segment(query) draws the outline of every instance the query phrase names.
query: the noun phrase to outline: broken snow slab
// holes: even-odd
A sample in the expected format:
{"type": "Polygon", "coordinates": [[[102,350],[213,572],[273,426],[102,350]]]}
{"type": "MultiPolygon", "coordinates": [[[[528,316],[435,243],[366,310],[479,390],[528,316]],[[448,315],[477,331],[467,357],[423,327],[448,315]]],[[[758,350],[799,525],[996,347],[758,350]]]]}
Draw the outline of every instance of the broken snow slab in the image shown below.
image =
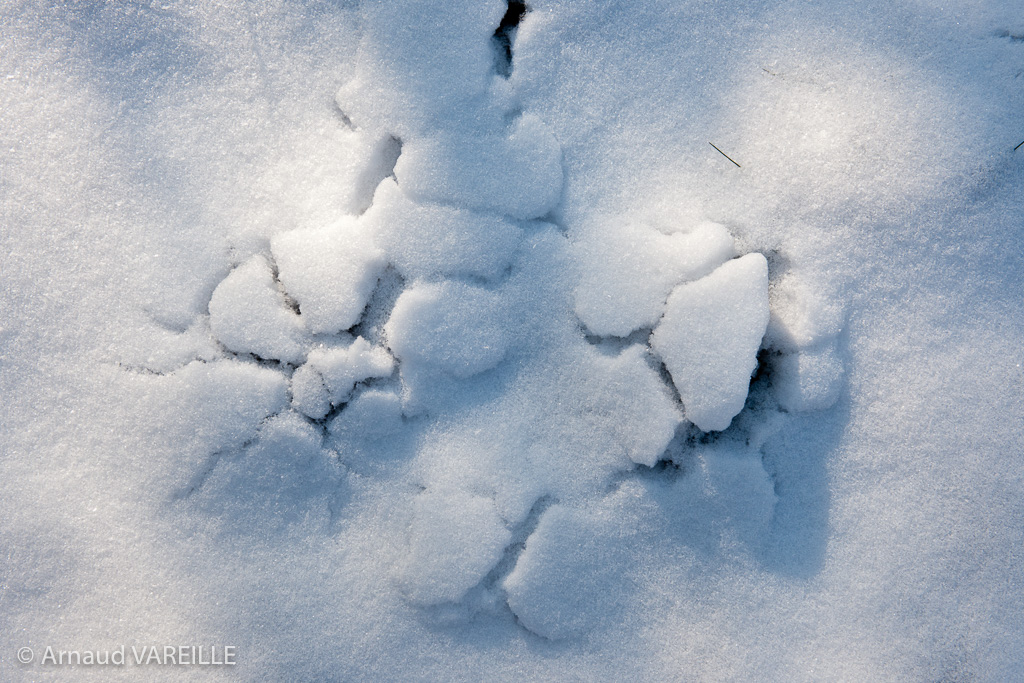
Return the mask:
{"type": "Polygon", "coordinates": [[[394,168],[400,186],[415,200],[440,203],[505,215],[519,219],[539,218],[550,212],[556,205],[562,193],[563,177],[560,146],[546,125],[535,116],[523,115],[506,131],[489,132],[480,136],[440,135],[409,140],[394,168]]]}
{"type": "Polygon", "coordinates": [[[271,250],[280,272],[279,277],[289,295],[298,302],[301,315],[311,333],[334,333],[351,328],[357,323],[385,264],[382,254],[374,244],[371,236],[355,218],[347,217],[327,227],[305,230],[296,230],[279,234],[271,240],[271,250]]]}
{"type": "Polygon", "coordinates": [[[663,360],[680,395],[687,418],[703,431],[725,430],[743,407],[748,391],[750,378],[757,365],[757,354],[769,320],[767,261],[756,252],[728,262],[706,277],[677,287],[668,298],[665,315],[652,335],[652,348],[663,360]]]}
{"type": "Polygon", "coordinates": [[[680,283],[705,276],[735,255],[733,239],[724,226],[710,222],[703,222],[690,232],[681,232],[667,235],[647,226],[606,220],[594,223],[574,246],[580,272],[580,279],[575,294],[575,310],[581,321],[596,335],[625,337],[636,330],[654,325],[662,315],[666,299],[673,287],[680,283]]]}
{"type": "Polygon", "coordinates": [[[418,283],[401,294],[385,329],[390,348],[403,363],[403,372],[424,364],[457,378],[467,378],[495,367],[505,356],[508,344],[504,310],[499,297],[488,289],[455,281],[447,281],[438,284],[418,283]]]}
{"type": "Polygon", "coordinates": [[[645,356],[646,349],[640,345],[631,345],[616,358],[596,360],[602,376],[601,391],[592,393],[590,414],[605,416],[607,425],[633,462],[652,468],[663,453],[674,435],[676,428],[683,420],[669,389],[646,363],[645,356]],[[631,419],[616,420],[616,416],[627,416],[631,419]]]}
{"type": "Polygon", "coordinates": [[[347,491],[343,467],[322,448],[320,432],[294,412],[286,411],[265,419],[258,430],[259,438],[246,448],[221,454],[200,487],[193,494],[191,504],[203,509],[212,517],[217,528],[233,536],[240,534],[273,542],[279,535],[292,531],[300,533],[329,527],[332,517],[332,509],[343,501],[347,491]]]}
{"type": "Polygon", "coordinates": [[[431,278],[441,275],[465,275],[495,281],[508,267],[522,238],[523,230],[512,221],[497,215],[441,205],[415,202],[405,195],[394,180],[389,178],[381,182],[374,196],[374,204],[363,219],[374,233],[378,245],[387,252],[390,262],[409,280],[431,278]]]}
{"type": "Polygon", "coordinates": [[[845,368],[834,343],[796,353],[784,354],[775,362],[773,380],[776,385],[779,403],[785,409],[796,412],[804,412],[827,409],[835,403],[841,390],[845,368]]]}
{"type": "Polygon", "coordinates": [[[274,279],[272,268],[263,255],[256,255],[232,271],[215,289],[209,305],[211,330],[219,341],[230,350],[239,353],[250,353],[265,359],[272,359],[294,364],[302,361],[306,336],[303,321],[290,307],[274,279]]]}
{"type": "Polygon", "coordinates": [[[357,383],[373,378],[387,377],[393,372],[394,360],[384,348],[372,346],[364,337],[358,337],[346,347],[316,348],[309,353],[308,362],[296,370],[292,380],[293,404],[300,412],[314,419],[324,418],[332,407],[348,402],[357,383]]]}

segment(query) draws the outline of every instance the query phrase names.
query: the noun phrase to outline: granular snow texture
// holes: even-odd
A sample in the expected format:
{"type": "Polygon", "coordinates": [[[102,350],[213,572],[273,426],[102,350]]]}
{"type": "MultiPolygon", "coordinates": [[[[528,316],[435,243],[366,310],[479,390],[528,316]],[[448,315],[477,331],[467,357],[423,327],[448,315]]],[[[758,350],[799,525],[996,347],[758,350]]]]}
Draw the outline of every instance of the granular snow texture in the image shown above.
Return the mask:
{"type": "Polygon", "coordinates": [[[1024,308],[1024,123],[1024,4],[1017,0],[957,6],[931,1],[542,1],[167,3],[15,3],[0,10],[0,558],[0,678],[7,680],[206,680],[768,680],[1016,681],[1024,667],[1024,308]],[[234,667],[134,664],[132,646],[233,645],[234,667]],[[45,651],[129,651],[124,667],[46,663],[45,651]]]}

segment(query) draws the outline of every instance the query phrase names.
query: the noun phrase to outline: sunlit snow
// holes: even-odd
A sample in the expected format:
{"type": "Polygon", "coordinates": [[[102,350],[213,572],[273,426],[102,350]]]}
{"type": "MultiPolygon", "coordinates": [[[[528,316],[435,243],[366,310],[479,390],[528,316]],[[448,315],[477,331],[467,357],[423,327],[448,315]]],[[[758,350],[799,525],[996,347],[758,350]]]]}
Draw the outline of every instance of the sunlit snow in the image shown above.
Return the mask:
{"type": "Polygon", "coordinates": [[[733,2],[548,0],[169,2],[15,3],[0,9],[0,616],[0,680],[68,680],[162,680],[223,675],[229,666],[132,662],[132,647],[231,646],[238,680],[517,680],[1014,681],[1024,669],[1024,477],[1024,313],[1024,3],[946,3],[927,0],[733,2]],[[48,662],[47,651],[128,651],[125,665],[48,662]]]}

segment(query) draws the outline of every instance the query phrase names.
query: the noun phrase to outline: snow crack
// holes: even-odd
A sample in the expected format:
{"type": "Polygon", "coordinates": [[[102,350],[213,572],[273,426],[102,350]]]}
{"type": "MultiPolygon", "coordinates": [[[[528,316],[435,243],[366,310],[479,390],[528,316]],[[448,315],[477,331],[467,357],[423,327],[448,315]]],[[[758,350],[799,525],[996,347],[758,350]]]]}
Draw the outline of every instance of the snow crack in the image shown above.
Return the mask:
{"type": "Polygon", "coordinates": [[[525,3],[514,0],[510,0],[506,11],[492,38],[495,53],[496,65],[496,70],[499,75],[507,79],[511,76],[513,60],[513,45],[517,29],[523,17],[529,9],[525,3]]]}
{"type": "MultiPolygon", "coordinates": [[[[365,141],[366,160],[356,210],[326,225],[280,232],[231,271],[210,296],[209,327],[226,359],[253,358],[288,390],[269,433],[289,448],[318,450],[322,460],[386,459],[388,449],[412,454],[399,467],[420,492],[411,500],[406,554],[394,569],[395,583],[408,602],[443,617],[509,609],[523,629],[552,640],[586,631],[586,619],[563,615],[549,605],[548,577],[574,556],[558,552],[584,526],[595,500],[624,497],[623,483],[659,476],[700,498],[695,482],[731,502],[724,489],[749,487],[758,496],[750,514],[759,520],[772,513],[759,454],[776,418],[786,412],[824,407],[834,400],[842,370],[836,346],[841,323],[797,278],[780,276],[777,258],[740,251],[726,226],[710,221],[665,226],[623,216],[597,216],[557,224],[566,182],[562,147],[548,126],[518,103],[512,76],[514,42],[520,23],[531,18],[525,3],[509,2],[501,18],[488,7],[468,8],[462,24],[442,26],[400,2],[366,7],[366,32],[355,76],[337,95],[340,124],[365,141]]],[[[219,455],[200,469],[188,491],[199,491],[221,460],[219,455]]],[[[263,441],[258,433],[241,447],[259,450],[263,441]]],[[[336,483],[334,469],[313,470],[336,483]]]]}

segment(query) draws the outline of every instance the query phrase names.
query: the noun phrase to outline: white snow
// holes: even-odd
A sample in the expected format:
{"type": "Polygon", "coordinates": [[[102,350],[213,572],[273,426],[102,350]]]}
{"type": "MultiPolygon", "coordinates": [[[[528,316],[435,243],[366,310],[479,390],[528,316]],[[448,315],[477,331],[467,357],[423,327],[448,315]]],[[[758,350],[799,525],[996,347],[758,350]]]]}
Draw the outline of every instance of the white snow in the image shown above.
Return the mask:
{"type": "Polygon", "coordinates": [[[797,411],[820,410],[831,407],[836,401],[841,390],[844,367],[836,348],[834,344],[795,354],[785,354],[778,360],[776,367],[779,404],[788,410],[797,411]]]}
{"type": "Polygon", "coordinates": [[[498,297],[488,289],[455,281],[449,281],[439,284],[414,284],[399,296],[385,330],[390,348],[402,362],[402,371],[415,373],[422,367],[434,368],[458,378],[467,378],[496,366],[507,353],[506,314],[498,297]]]}
{"type": "Polygon", "coordinates": [[[383,265],[382,256],[360,222],[352,219],[344,219],[322,228],[284,232],[275,236],[271,242],[271,249],[279,271],[279,278],[289,294],[298,302],[299,310],[308,329],[314,333],[335,333],[348,329],[357,323],[375,285],[383,265]]]}
{"type": "Polygon", "coordinates": [[[841,680],[1010,681],[1024,668],[1023,482],[1023,206],[1024,4],[909,0],[737,2],[532,0],[516,26],[498,27],[510,6],[501,0],[229,3],[167,1],[160,3],[8,3],[0,9],[0,653],[2,680],[176,680],[218,673],[183,666],[44,666],[43,651],[215,643],[237,646],[238,664],[226,675],[244,680],[841,680]],[[21,647],[33,648],[34,662],[16,663],[21,647]]]}
{"type": "Polygon", "coordinates": [[[666,297],[678,283],[703,277],[734,255],[733,239],[723,226],[708,222],[699,225],[690,232],[681,232],[665,235],[650,227],[632,224],[626,219],[619,219],[625,225],[616,225],[617,221],[601,221],[587,226],[577,245],[580,275],[575,297],[577,314],[590,331],[597,335],[625,337],[638,329],[654,326],[663,314],[666,297]]]}
{"type": "Polygon", "coordinates": [[[751,377],[757,365],[757,354],[769,320],[768,297],[768,268],[766,260],[759,254],[749,254],[724,264],[705,278],[678,286],[669,297],[664,315],[651,337],[652,348],[665,362],[685,408],[686,417],[705,432],[725,430],[743,407],[751,377]]]}
{"type": "Polygon", "coordinates": [[[368,223],[377,243],[388,255],[390,263],[408,280],[427,279],[442,276],[469,276],[492,280],[499,278],[508,267],[522,237],[522,229],[514,222],[495,214],[488,214],[432,204],[416,203],[406,196],[393,180],[387,179],[377,188],[372,207],[363,220],[368,223]]]}
{"type": "Polygon", "coordinates": [[[301,362],[306,332],[304,321],[289,308],[283,294],[277,288],[270,265],[264,257],[258,255],[233,270],[214,290],[209,306],[211,330],[218,340],[230,350],[241,353],[251,353],[259,357],[293,363],[301,362]]]}
{"type": "Polygon", "coordinates": [[[561,152],[559,144],[546,126],[537,117],[522,115],[507,130],[499,129],[479,135],[467,136],[463,131],[410,140],[403,147],[403,153],[395,167],[395,173],[399,183],[412,197],[420,201],[433,201],[525,219],[542,217],[554,208],[561,194],[562,184],[561,152]]]}
{"type": "Polygon", "coordinates": [[[324,419],[332,406],[338,406],[349,401],[356,384],[372,378],[382,378],[393,374],[394,360],[383,348],[371,346],[364,337],[357,337],[346,346],[317,347],[309,352],[306,363],[296,369],[292,377],[293,406],[301,413],[315,419],[324,419]]]}
{"type": "Polygon", "coordinates": [[[490,499],[455,491],[428,491],[415,497],[412,521],[409,530],[409,549],[399,574],[399,582],[404,593],[415,603],[428,605],[459,601],[497,562],[512,537],[490,499]]]}
{"type": "Polygon", "coordinates": [[[316,349],[309,354],[308,363],[322,376],[332,403],[337,404],[347,401],[356,383],[372,378],[386,377],[392,373],[394,362],[388,353],[380,348],[374,348],[362,337],[357,337],[348,347],[316,349]]]}

